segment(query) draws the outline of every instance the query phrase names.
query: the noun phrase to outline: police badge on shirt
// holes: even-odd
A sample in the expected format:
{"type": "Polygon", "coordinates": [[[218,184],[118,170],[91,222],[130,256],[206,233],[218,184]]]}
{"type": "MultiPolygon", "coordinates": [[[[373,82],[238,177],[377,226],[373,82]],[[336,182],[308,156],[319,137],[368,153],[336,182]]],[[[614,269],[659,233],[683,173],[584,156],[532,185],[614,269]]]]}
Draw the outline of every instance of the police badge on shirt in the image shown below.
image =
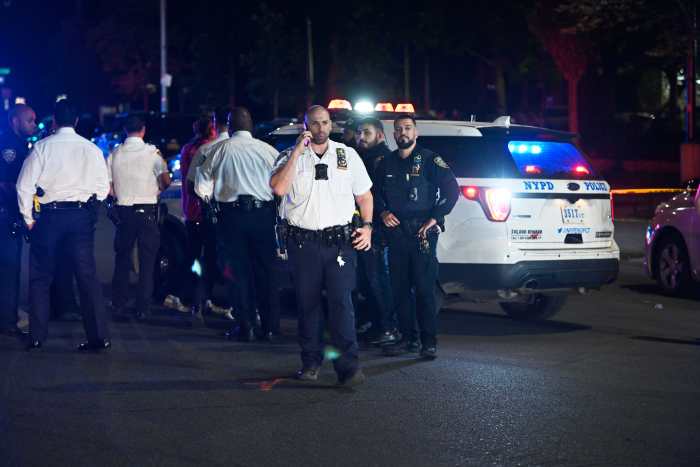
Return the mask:
{"type": "Polygon", "coordinates": [[[337,168],[341,170],[347,170],[348,168],[347,159],[346,154],[344,148],[336,148],[337,162],[337,168]]]}

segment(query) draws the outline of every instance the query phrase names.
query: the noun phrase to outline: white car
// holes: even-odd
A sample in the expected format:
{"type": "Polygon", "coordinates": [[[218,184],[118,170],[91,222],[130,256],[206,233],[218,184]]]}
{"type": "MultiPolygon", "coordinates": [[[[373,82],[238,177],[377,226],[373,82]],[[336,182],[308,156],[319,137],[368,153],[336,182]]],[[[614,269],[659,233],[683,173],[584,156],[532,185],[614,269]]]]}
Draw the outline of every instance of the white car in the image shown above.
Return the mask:
{"type": "MultiPolygon", "coordinates": [[[[437,253],[440,264],[439,292],[498,301],[509,316],[521,319],[546,319],[561,309],[569,292],[596,289],[615,280],[618,274],[620,251],[615,241],[609,184],[595,175],[590,164],[575,143],[572,134],[539,128],[510,124],[510,117],[502,117],[493,122],[418,120],[419,144],[436,152],[450,165],[458,180],[462,195],[445,223],[446,231],[440,235],[437,253]]],[[[274,129],[266,139],[280,150],[292,145],[302,128],[298,123],[274,129]]],[[[392,120],[382,120],[390,148],[395,149],[392,120]]]]}
{"type": "Polygon", "coordinates": [[[646,231],[645,240],[645,248],[644,269],[651,278],[655,279],[664,292],[671,295],[678,295],[687,292],[700,278],[700,217],[695,203],[698,184],[696,180],[690,182],[684,191],[674,196],[669,200],[658,205],[646,231]]]}

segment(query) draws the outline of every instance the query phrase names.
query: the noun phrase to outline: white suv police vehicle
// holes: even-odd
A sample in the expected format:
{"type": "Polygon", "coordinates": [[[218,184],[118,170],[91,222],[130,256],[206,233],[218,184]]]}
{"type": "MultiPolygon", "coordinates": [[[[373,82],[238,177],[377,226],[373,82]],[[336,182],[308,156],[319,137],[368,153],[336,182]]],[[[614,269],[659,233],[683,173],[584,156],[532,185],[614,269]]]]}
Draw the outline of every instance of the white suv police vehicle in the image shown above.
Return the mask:
{"type": "MultiPolygon", "coordinates": [[[[440,264],[438,293],[457,294],[470,298],[495,299],[507,314],[517,319],[546,319],[562,308],[569,292],[596,289],[615,280],[619,269],[619,248],[615,241],[609,184],[596,176],[589,162],[575,143],[573,134],[533,127],[510,124],[510,117],[502,117],[493,122],[418,120],[419,144],[436,152],[448,163],[456,175],[462,195],[445,222],[445,232],[440,235],[437,253],[440,264]]],[[[291,146],[302,128],[300,124],[290,124],[272,131],[266,139],[280,150],[291,146]]],[[[383,120],[388,145],[394,150],[393,120],[383,120]]]]}

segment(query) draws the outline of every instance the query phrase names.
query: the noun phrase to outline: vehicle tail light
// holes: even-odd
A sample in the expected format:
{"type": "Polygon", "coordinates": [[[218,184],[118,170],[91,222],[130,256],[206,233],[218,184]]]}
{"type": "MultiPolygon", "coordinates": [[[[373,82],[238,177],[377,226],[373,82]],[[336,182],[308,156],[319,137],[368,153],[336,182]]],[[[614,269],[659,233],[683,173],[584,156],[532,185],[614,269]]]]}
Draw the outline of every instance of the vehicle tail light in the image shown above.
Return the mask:
{"type": "Polygon", "coordinates": [[[612,191],[611,189],[610,196],[610,203],[611,221],[615,222],[614,221],[614,200],[612,191]]]}
{"type": "Polygon", "coordinates": [[[478,201],[488,219],[495,222],[503,222],[507,220],[510,214],[512,194],[510,190],[505,188],[463,186],[460,187],[462,195],[467,199],[473,201],[478,201]]]}
{"type": "Polygon", "coordinates": [[[577,165],[576,167],[575,165],[574,171],[576,174],[583,175],[589,175],[590,173],[589,169],[586,166],[582,165],[577,165]]]}
{"type": "Polygon", "coordinates": [[[541,170],[538,166],[534,165],[527,165],[525,168],[525,172],[529,174],[541,174],[541,170]]]}

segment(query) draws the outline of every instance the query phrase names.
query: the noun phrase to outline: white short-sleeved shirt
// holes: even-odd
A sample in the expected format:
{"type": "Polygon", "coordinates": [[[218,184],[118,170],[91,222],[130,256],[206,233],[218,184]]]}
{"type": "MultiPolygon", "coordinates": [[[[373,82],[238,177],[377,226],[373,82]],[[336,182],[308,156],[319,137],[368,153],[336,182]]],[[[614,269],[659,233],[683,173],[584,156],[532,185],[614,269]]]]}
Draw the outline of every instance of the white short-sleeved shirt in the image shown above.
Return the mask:
{"type": "Polygon", "coordinates": [[[109,173],[109,179],[113,186],[118,205],[129,206],[136,204],[156,204],[158,199],[159,191],[158,177],[167,171],[167,166],[161,154],[155,146],[146,143],[139,137],[127,137],[123,144],[117,147],[110,155],[107,161],[109,173]]]}
{"type": "MultiPolygon", "coordinates": [[[[297,161],[296,172],[290,191],[282,200],[280,207],[280,215],[288,221],[290,225],[309,230],[320,230],[328,227],[347,224],[351,222],[355,207],[355,196],[367,193],[372,185],[363,162],[355,150],[341,143],[329,140],[328,148],[320,159],[308,146],[297,161]],[[321,163],[327,165],[328,180],[315,180],[316,165],[321,163]]],[[[284,151],[275,167],[276,172],[287,162],[292,150],[291,148],[284,151]]]]}
{"type": "Polygon", "coordinates": [[[218,144],[226,140],[230,137],[228,131],[222,131],[215,139],[200,146],[194,155],[190,164],[187,174],[183,174],[187,179],[193,183],[197,182],[196,181],[197,172],[218,144]]]}
{"type": "Polygon", "coordinates": [[[38,187],[42,188],[44,195],[40,197],[40,203],[45,204],[57,201],[87,201],[94,193],[100,201],[105,198],[109,191],[109,185],[107,169],[102,151],[88,140],[80,136],[70,127],[61,127],[54,134],[36,143],[32,151],[25,161],[18,178],[17,185],[19,208],[27,224],[33,223],[32,213],[33,197],[38,187]]]}
{"type": "Polygon", "coordinates": [[[253,137],[249,131],[236,131],[230,138],[215,146],[197,172],[195,187],[195,191],[201,199],[212,198],[220,202],[232,202],[237,200],[239,195],[250,195],[261,201],[270,201],[274,198],[270,185],[270,178],[272,170],[279,155],[278,151],[270,145],[253,137]]]}

